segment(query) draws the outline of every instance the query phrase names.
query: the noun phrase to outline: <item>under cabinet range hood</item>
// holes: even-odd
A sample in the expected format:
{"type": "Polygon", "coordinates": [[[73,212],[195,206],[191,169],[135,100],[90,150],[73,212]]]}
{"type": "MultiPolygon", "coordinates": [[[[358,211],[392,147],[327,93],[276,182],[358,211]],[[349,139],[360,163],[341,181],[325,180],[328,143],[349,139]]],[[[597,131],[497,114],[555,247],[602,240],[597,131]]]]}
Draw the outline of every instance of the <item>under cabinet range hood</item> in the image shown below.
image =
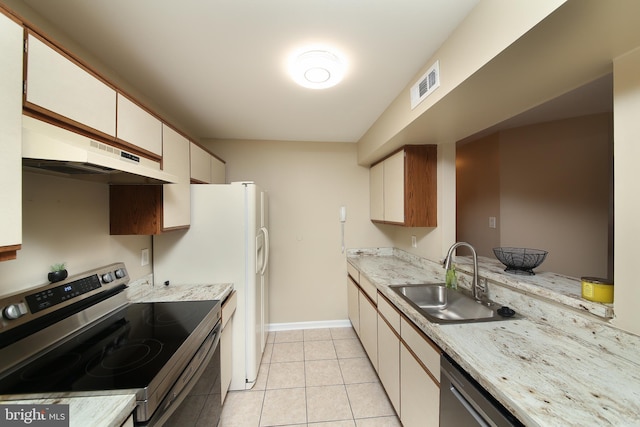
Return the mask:
{"type": "Polygon", "coordinates": [[[31,171],[113,184],[151,184],[155,185],[178,182],[178,177],[161,170],[158,162],[138,156],[120,149],[28,116],[22,115],[22,155],[23,169],[31,171]]]}

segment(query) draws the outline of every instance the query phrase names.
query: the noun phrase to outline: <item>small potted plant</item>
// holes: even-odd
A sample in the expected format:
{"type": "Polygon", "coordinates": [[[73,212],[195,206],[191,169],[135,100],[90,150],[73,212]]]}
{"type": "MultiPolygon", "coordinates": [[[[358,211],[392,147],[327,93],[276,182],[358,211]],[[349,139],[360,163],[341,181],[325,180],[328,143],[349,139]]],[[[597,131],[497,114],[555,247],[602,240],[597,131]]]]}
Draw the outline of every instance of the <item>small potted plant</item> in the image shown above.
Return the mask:
{"type": "Polygon", "coordinates": [[[58,263],[51,265],[50,270],[48,274],[48,280],[52,283],[62,281],[68,277],[68,273],[66,269],[66,263],[58,263]]]}

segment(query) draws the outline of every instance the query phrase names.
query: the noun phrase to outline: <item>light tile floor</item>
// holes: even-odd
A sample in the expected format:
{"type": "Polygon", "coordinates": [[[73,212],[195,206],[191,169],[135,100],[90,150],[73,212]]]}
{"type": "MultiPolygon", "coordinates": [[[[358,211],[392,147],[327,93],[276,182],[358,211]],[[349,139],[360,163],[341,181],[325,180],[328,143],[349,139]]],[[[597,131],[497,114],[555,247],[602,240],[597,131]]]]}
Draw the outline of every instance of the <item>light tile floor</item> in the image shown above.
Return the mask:
{"type": "Polygon", "coordinates": [[[361,344],[352,328],[331,328],[288,331],[270,333],[256,384],[250,391],[232,391],[227,394],[219,427],[257,427],[280,426],[303,427],[400,427],[400,423],[361,344]]]}

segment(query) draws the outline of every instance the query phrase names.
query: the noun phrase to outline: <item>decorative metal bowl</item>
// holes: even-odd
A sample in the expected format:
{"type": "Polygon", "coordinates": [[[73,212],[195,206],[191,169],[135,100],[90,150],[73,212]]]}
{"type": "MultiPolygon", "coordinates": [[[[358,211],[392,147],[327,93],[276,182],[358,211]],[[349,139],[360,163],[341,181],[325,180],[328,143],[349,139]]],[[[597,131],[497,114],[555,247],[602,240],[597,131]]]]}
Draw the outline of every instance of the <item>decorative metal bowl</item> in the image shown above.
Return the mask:
{"type": "Polygon", "coordinates": [[[545,259],[548,253],[547,251],[535,249],[507,247],[500,247],[492,249],[497,259],[506,266],[505,272],[524,275],[535,275],[533,269],[539,266],[545,259]]]}

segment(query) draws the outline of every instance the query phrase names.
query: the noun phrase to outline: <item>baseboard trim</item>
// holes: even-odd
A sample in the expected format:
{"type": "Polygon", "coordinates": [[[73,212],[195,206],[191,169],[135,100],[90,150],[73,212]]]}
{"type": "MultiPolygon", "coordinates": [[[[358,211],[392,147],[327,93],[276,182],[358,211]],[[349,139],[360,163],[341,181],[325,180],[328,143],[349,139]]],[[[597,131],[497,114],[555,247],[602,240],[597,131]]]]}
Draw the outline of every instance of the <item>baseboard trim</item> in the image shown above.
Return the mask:
{"type": "Polygon", "coordinates": [[[317,321],[303,322],[281,323],[272,323],[268,325],[268,331],[273,332],[291,330],[309,329],[332,328],[336,328],[351,327],[351,322],[347,319],[345,320],[317,321]]]}

